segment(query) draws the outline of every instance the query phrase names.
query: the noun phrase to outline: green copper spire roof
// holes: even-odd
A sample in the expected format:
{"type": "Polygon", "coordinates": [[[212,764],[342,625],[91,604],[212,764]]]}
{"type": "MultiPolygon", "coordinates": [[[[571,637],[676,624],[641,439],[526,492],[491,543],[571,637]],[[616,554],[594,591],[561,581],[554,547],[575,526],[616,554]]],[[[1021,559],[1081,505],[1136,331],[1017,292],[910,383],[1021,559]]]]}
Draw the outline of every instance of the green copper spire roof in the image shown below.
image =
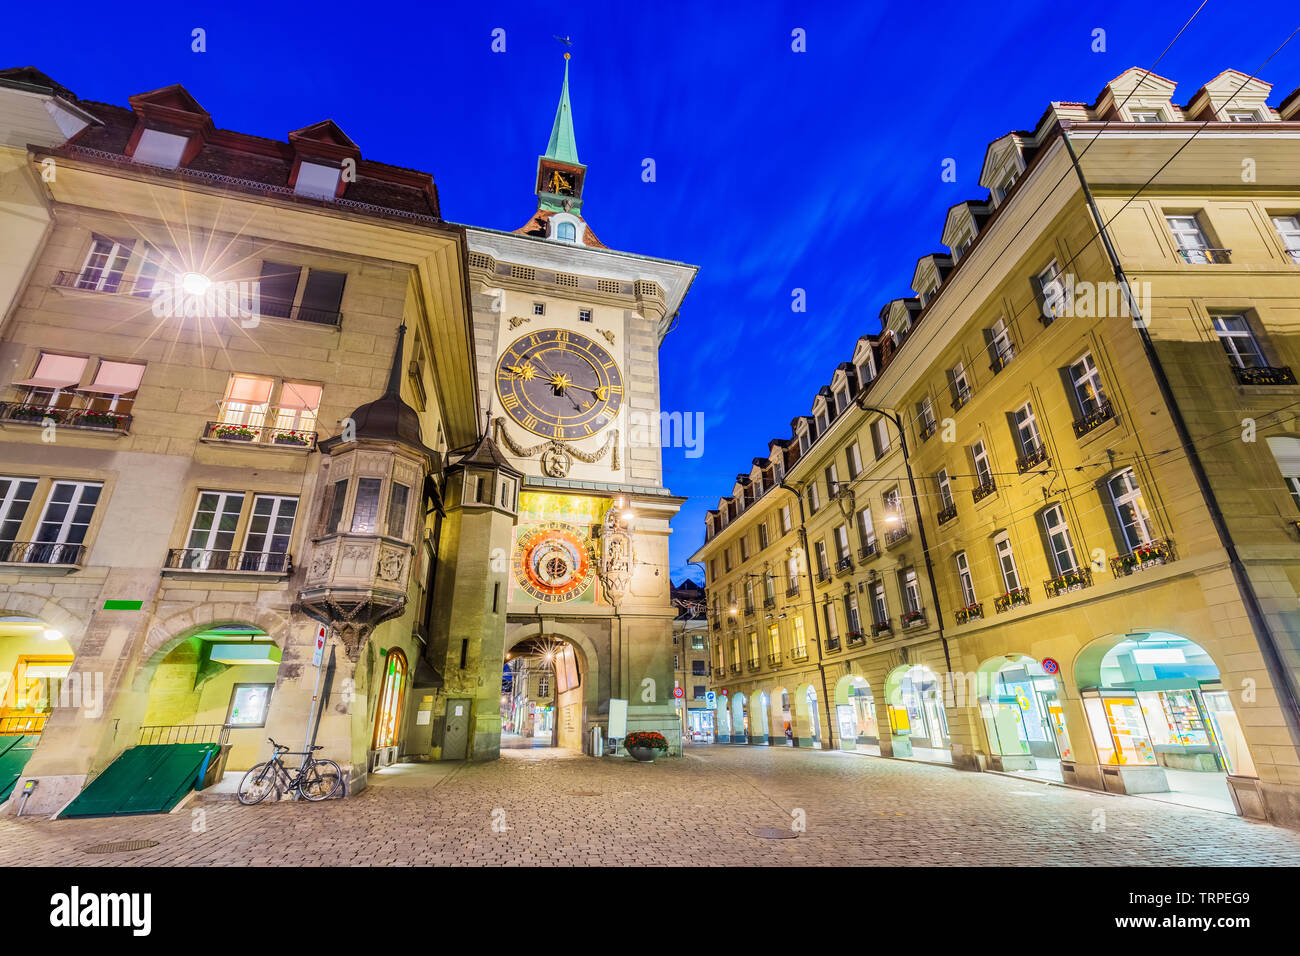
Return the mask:
{"type": "Polygon", "coordinates": [[[568,163],[579,164],[573,127],[568,78],[569,53],[565,52],[565,71],[560,100],[557,109],[545,157],[568,163]]]}

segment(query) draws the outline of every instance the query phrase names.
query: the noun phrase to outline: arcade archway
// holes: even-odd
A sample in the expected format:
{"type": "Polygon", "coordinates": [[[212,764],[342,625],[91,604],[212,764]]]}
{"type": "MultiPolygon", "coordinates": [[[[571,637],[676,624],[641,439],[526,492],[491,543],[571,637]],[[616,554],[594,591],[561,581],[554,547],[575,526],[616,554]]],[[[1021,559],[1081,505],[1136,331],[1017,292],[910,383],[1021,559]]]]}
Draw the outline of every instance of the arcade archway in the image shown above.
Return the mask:
{"type": "Polygon", "coordinates": [[[1056,679],[1045,671],[1039,661],[1025,655],[1009,654],[986,661],[978,670],[979,708],[987,742],[991,768],[1054,781],[1062,780],[1060,762],[1063,756],[1069,757],[1071,750],[1056,679]]]}
{"type": "MultiPolygon", "coordinates": [[[[81,706],[83,691],[68,680],[75,655],[63,632],[42,619],[14,614],[0,615],[0,804],[7,799],[33,753],[49,716],[56,706],[81,706]]],[[[83,690],[92,696],[97,693],[93,686],[83,690]]]]}
{"type": "Polygon", "coordinates": [[[865,678],[858,675],[849,674],[841,678],[836,685],[834,695],[836,720],[839,732],[839,748],[845,750],[864,749],[878,753],[879,740],[874,695],[870,684],[865,678]]]}
{"type": "Polygon", "coordinates": [[[751,700],[751,743],[766,745],[770,743],[770,717],[769,710],[770,704],[769,695],[765,692],[758,692],[751,700]]]}
{"type": "Polygon", "coordinates": [[[1119,777],[1128,793],[1179,804],[1236,813],[1225,776],[1258,776],[1228,689],[1224,687],[1218,666],[1200,645],[1181,635],[1160,631],[1124,635],[1099,641],[1084,649],[1075,663],[1075,677],[1088,727],[1103,773],[1119,777]]]}
{"type": "Polygon", "coordinates": [[[732,742],[739,744],[748,744],[751,730],[747,696],[740,692],[736,692],[732,697],[731,704],[732,742]]]}
{"type": "Polygon", "coordinates": [[[585,656],[573,643],[553,635],[524,637],[507,651],[503,676],[501,715],[502,720],[501,749],[559,748],[582,751],[586,711],[583,698],[587,673],[585,656]]]}
{"type": "Polygon", "coordinates": [[[891,672],[886,681],[886,696],[893,755],[942,762],[951,762],[951,744],[940,681],[930,668],[923,665],[902,665],[891,672]]]}

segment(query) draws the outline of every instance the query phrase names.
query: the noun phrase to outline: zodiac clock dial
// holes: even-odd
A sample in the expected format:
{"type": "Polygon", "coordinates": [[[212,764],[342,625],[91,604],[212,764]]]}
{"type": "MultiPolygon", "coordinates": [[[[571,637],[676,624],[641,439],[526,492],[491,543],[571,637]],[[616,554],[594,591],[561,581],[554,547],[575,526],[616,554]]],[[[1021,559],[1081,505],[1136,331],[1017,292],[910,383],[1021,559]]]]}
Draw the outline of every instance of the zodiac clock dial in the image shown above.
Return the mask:
{"type": "Polygon", "coordinates": [[[497,388],[505,411],[518,424],[533,433],[557,440],[578,440],[592,436],[614,420],[622,404],[624,385],[617,364],[609,352],[584,335],[560,329],[545,329],[527,335],[512,343],[499,360],[496,372],[497,388]]]}
{"type": "Polygon", "coordinates": [[[561,522],[545,522],[530,529],[521,536],[516,550],[515,577],[520,587],[538,601],[554,603],[570,600],[580,595],[590,583],[591,560],[586,547],[584,535],[577,527],[561,522]]]}

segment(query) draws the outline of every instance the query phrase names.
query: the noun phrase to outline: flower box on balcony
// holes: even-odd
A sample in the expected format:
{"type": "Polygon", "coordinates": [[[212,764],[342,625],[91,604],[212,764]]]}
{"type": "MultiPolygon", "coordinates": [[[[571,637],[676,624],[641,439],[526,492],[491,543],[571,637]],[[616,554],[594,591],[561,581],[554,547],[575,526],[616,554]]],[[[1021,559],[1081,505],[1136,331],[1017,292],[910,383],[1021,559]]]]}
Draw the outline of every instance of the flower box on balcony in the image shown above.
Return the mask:
{"type": "Polygon", "coordinates": [[[989,495],[996,491],[996,482],[991,476],[985,480],[972,491],[973,502],[977,503],[989,495]]]}
{"type": "Polygon", "coordinates": [[[931,420],[923,423],[919,433],[922,441],[926,440],[930,437],[934,435],[937,430],[937,422],[931,420]]]}
{"type": "Polygon", "coordinates": [[[1031,602],[1028,590],[1022,587],[1006,593],[995,599],[995,613],[1002,613],[1015,607],[1027,605],[1031,602]]]}
{"type": "Polygon", "coordinates": [[[1080,568],[1057,576],[1044,582],[1045,591],[1048,597],[1055,597],[1061,594],[1087,587],[1092,583],[1090,570],[1086,568],[1080,568]]]}
{"type": "Polygon", "coordinates": [[[1073,427],[1076,437],[1081,437],[1112,418],[1114,414],[1114,408],[1107,399],[1101,403],[1097,408],[1085,414],[1073,422],[1073,427]]]}
{"type": "Polygon", "coordinates": [[[274,437],[274,443],[284,445],[305,446],[310,444],[310,438],[306,435],[301,434],[295,431],[277,433],[274,437]]]}
{"type": "Polygon", "coordinates": [[[878,637],[883,634],[892,634],[892,624],[887,620],[873,623],[872,628],[872,633],[873,637],[878,637]]]}
{"type": "Polygon", "coordinates": [[[126,420],[126,416],[104,412],[84,412],[77,419],[77,423],[88,427],[121,428],[126,420]]]}
{"type": "Polygon", "coordinates": [[[218,426],[213,431],[214,437],[224,440],[245,441],[251,441],[257,437],[257,432],[244,426],[218,426]]]}
{"type": "Polygon", "coordinates": [[[901,620],[904,628],[909,628],[925,624],[925,615],[923,610],[915,610],[906,612],[902,615],[901,620]]]}
{"type": "Polygon", "coordinates": [[[852,631],[847,636],[847,643],[852,646],[861,644],[865,642],[865,635],[860,631],[852,631]]]}
{"type": "Polygon", "coordinates": [[[1113,576],[1117,578],[1155,566],[1163,565],[1174,559],[1172,544],[1167,538],[1145,543],[1128,553],[1112,558],[1110,563],[1113,576]]]}
{"type": "Polygon", "coordinates": [[[970,621],[983,618],[982,604],[977,602],[955,611],[955,620],[957,624],[964,624],[970,621]]]}
{"type": "Polygon", "coordinates": [[[40,421],[47,417],[51,418],[57,422],[62,420],[61,410],[51,407],[31,405],[13,407],[10,412],[10,417],[15,419],[29,421],[40,421]]]}
{"type": "Polygon", "coordinates": [[[938,512],[936,517],[939,525],[943,525],[955,518],[957,514],[957,509],[954,503],[944,508],[938,512]]]}

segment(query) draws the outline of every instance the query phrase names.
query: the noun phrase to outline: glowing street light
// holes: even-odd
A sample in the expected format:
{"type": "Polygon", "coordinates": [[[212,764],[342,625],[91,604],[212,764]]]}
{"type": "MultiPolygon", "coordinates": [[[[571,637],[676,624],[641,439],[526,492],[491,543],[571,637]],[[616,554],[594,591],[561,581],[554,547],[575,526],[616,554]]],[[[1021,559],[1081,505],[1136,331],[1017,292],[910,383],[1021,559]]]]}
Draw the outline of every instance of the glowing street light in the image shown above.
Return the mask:
{"type": "Polygon", "coordinates": [[[43,633],[44,639],[48,641],[58,641],[63,639],[64,635],[60,630],[52,628],[46,628],[43,633]]]}
{"type": "Polygon", "coordinates": [[[190,272],[183,275],[181,281],[182,290],[189,295],[201,297],[206,294],[212,283],[210,279],[201,273],[190,272]]]}

